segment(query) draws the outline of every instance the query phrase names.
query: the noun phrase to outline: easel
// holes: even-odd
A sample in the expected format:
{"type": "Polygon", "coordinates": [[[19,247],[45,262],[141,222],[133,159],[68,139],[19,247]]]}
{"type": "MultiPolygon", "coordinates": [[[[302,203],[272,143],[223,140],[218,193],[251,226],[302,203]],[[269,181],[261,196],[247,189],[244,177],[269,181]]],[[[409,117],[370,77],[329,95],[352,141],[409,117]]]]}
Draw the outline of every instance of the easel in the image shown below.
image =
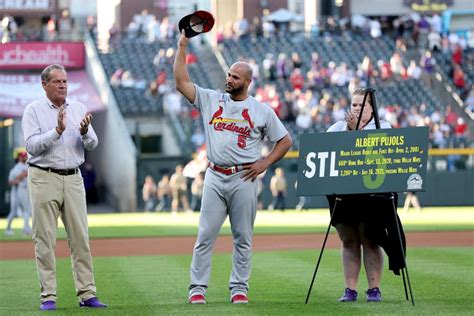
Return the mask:
{"type": "MultiPolygon", "coordinates": [[[[404,268],[401,268],[403,282],[406,300],[408,300],[407,282],[410,295],[412,306],[415,306],[406,260],[406,256],[401,235],[401,231],[397,217],[397,206],[395,203],[395,197],[394,193],[390,193],[388,196],[384,195],[379,196],[385,199],[390,199],[395,219],[400,248],[403,258],[404,268]],[[405,269],[406,271],[406,280],[405,277],[405,269]]],[[[310,286],[306,298],[305,304],[307,304],[314,284],[315,279],[326,244],[328,236],[338,201],[342,201],[341,197],[335,196],[335,202],[332,210],[331,211],[331,217],[317,262],[310,286]]],[[[380,129],[380,124],[375,96],[375,89],[371,88],[366,88],[361,109],[356,127],[356,130],[358,130],[365,105],[368,96],[370,96],[372,103],[374,118],[376,126],[376,129],[380,129]]],[[[372,195],[376,197],[376,194],[372,195]]]]}

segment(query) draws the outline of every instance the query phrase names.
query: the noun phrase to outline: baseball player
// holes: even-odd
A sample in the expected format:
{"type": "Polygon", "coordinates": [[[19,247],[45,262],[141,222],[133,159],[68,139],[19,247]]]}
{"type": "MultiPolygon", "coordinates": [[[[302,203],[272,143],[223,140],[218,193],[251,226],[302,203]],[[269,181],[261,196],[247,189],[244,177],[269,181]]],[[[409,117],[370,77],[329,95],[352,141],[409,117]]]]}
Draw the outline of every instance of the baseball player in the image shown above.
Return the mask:
{"type": "Polygon", "coordinates": [[[12,222],[18,211],[18,208],[21,208],[24,221],[23,232],[26,236],[31,234],[30,220],[31,212],[31,207],[28,195],[28,183],[27,178],[28,172],[28,168],[25,163],[27,159],[27,152],[20,152],[18,155],[18,161],[10,171],[8,181],[9,184],[15,192],[15,201],[11,200],[12,206],[7,221],[7,227],[5,233],[7,235],[13,235],[13,231],[11,229],[12,222]]]}
{"type": "Polygon", "coordinates": [[[189,302],[193,304],[206,304],[205,295],[211,272],[211,261],[213,246],[223,223],[228,215],[230,220],[233,237],[233,265],[229,285],[232,303],[248,303],[247,295],[251,261],[253,228],[257,205],[257,183],[255,179],[271,165],[281,159],[292,145],[292,140],[287,131],[270,106],[261,103],[247,93],[251,82],[252,70],[246,62],[238,62],[232,65],[227,75],[225,89],[226,93],[201,88],[191,82],[185,65],[186,49],[189,40],[182,31],[174,64],[174,73],[177,90],[183,94],[189,102],[198,108],[203,116],[209,164],[205,176],[198,234],[194,249],[190,271],[191,281],[189,288],[189,302]],[[276,144],[271,152],[265,158],[259,159],[264,135],[276,144]]]}

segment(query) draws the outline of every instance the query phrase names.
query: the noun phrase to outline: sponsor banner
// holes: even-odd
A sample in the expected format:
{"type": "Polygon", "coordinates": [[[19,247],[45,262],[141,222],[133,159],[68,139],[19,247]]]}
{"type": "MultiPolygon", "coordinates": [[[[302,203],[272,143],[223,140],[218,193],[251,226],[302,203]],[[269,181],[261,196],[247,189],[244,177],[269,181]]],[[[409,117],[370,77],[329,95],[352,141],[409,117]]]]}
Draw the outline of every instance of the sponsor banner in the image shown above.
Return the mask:
{"type": "Polygon", "coordinates": [[[52,11],[55,6],[55,0],[0,0],[0,11],[52,11]]]}
{"type": "Polygon", "coordinates": [[[385,129],[308,134],[300,135],[300,147],[298,180],[298,195],[308,196],[315,195],[374,193],[412,191],[425,191],[428,148],[428,127],[416,127],[412,128],[385,129]]]}
{"type": "MultiPolygon", "coordinates": [[[[40,74],[14,74],[0,73],[0,117],[21,117],[26,106],[33,101],[45,97],[45,93],[41,85],[40,78],[40,74]]],[[[95,112],[104,109],[98,94],[88,77],[86,71],[68,71],[68,95],[67,99],[75,100],[84,103],[88,108],[90,112],[95,112]]]]}
{"type": "Polygon", "coordinates": [[[48,65],[53,64],[60,64],[68,68],[84,68],[84,59],[85,51],[83,42],[27,42],[23,43],[15,42],[10,43],[0,44],[0,69],[42,69],[48,65]]]}
{"type": "Polygon", "coordinates": [[[454,0],[404,0],[403,2],[405,6],[408,6],[411,10],[421,12],[441,12],[446,10],[451,6],[454,4],[454,0]]]}

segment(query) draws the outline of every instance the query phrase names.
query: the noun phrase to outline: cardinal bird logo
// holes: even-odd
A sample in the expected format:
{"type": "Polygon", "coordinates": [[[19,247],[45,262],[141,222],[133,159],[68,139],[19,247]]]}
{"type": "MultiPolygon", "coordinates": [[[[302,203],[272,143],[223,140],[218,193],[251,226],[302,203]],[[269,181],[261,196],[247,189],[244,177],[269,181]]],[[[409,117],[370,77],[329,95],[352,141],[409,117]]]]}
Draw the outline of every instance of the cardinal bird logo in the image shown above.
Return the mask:
{"type": "Polygon", "coordinates": [[[217,119],[222,115],[223,111],[223,107],[221,106],[219,106],[218,110],[213,114],[212,118],[209,123],[209,125],[210,125],[214,124],[215,120],[216,119],[217,119]]]}
{"type": "Polygon", "coordinates": [[[248,112],[248,110],[246,107],[242,112],[242,117],[243,117],[245,121],[247,121],[251,129],[255,128],[254,127],[253,123],[248,112]]]}

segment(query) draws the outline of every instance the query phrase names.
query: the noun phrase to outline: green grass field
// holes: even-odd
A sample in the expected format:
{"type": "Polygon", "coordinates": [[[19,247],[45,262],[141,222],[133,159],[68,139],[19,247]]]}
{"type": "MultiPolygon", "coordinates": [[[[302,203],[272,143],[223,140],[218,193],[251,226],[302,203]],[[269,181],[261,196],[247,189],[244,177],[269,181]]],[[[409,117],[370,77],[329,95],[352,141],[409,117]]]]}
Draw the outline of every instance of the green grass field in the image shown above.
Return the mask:
{"type": "MultiPolygon", "coordinates": [[[[255,253],[249,296],[251,303],[246,306],[234,306],[229,303],[228,282],[231,263],[231,254],[214,255],[212,279],[207,295],[208,304],[203,306],[192,306],[187,303],[188,268],[191,256],[101,257],[94,258],[96,280],[99,297],[110,305],[106,310],[94,311],[94,314],[127,315],[159,315],[163,314],[186,315],[204,314],[217,315],[303,315],[332,314],[371,315],[382,314],[407,315],[472,315],[474,290],[474,253],[471,248],[427,249],[409,249],[408,258],[409,272],[416,306],[405,300],[402,279],[385,270],[382,283],[383,303],[366,303],[364,293],[367,288],[365,274],[361,274],[358,303],[340,303],[336,300],[343,292],[343,278],[340,265],[339,250],[327,250],[319,270],[309,304],[305,306],[304,302],[314,268],[318,250],[255,253]]],[[[40,315],[37,278],[34,262],[30,260],[0,262],[1,280],[0,315],[40,315]]],[[[58,271],[58,310],[53,314],[60,315],[90,314],[90,310],[83,311],[77,307],[69,260],[61,259],[57,261],[58,271]]]]}
{"type": "MultiPolygon", "coordinates": [[[[343,274],[338,250],[326,249],[309,304],[304,303],[315,265],[319,249],[303,251],[279,251],[254,253],[253,265],[249,296],[251,303],[246,306],[234,306],[229,303],[228,281],[231,267],[231,254],[214,255],[212,278],[207,296],[209,304],[202,306],[187,305],[187,292],[191,254],[178,256],[104,257],[94,257],[95,274],[99,297],[111,306],[105,310],[92,311],[80,309],[77,305],[69,258],[57,259],[58,309],[54,315],[98,314],[125,315],[294,315],[340,314],[361,315],[472,315],[474,310],[474,247],[461,248],[409,248],[407,260],[415,301],[414,307],[405,298],[402,279],[385,268],[382,283],[383,303],[369,304],[364,301],[367,284],[363,270],[359,282],[359,301],[355,303],[340,303],[336,301],[343,291],[343,274]]],[[[198,214],[125,213],[89,215],[90,233],[92,238],[163,236],[194,236],[197,230],[198,214]]],[[[39,287],[34,260],[0,260],[0,315],[40,315],[39,306],[39,287]]],[[[255,234],[267,234],[325,232],[329,219],[326,209],[304,212],[258,212],[255,234]]],[[[414,213],[400,214],[406,231],[439,231],[443,230],[474,231],[474,209],[470,207],[449,208],[425,208],[421,214],[414,213]]],[[[11,237],[0,236],[0,241],[26,239],[21,234],[21,222],[18,218],[15,222],[15,235],[11,237]]],[[[230,234],[227,222],[221,233],[230,234]]],[[[64,239],[64,228],[59,228],[59,237],[64,239]]],[[[5,227],[6,223],[2,218],[0,227],[5,227]]]]}
{"type": "MultiPolygon", "coordinates": [[[[133,237],[186,236],[196,236],[199,213],[182,213],[175,215],[167,213],[122,213],[120,214],[95,214],[89,215],[90,238],[133,237]]],[[[327,210],[312,210],[303,212],[291,211],[283,212],[275,211],[271,212],[265,211],[258,211],[255,227],[255,234],[296,234],[325,232],[329,221],[329,214],[327,210]]],[[[424,208],[422,213],[416,213],[412,211],[407,214],[399,212],[405,231],[474,230],[474,207],[437,207],[435,208],[424,208]]],[[[14,223],[15,234],[11,236],[0,235],[0,240],[25,240],[31,237],[21,235],[22,220],[16,219],[14,223]]],[[[62,224],[59,219],[58,238],[62,239],[66,238],[62,224]]],[[[229,222],[226,220],[220,234],[230,234],[229,222]]],[[[6,227],[6,219],[0,219],[0,229],[6,227]]]]}

